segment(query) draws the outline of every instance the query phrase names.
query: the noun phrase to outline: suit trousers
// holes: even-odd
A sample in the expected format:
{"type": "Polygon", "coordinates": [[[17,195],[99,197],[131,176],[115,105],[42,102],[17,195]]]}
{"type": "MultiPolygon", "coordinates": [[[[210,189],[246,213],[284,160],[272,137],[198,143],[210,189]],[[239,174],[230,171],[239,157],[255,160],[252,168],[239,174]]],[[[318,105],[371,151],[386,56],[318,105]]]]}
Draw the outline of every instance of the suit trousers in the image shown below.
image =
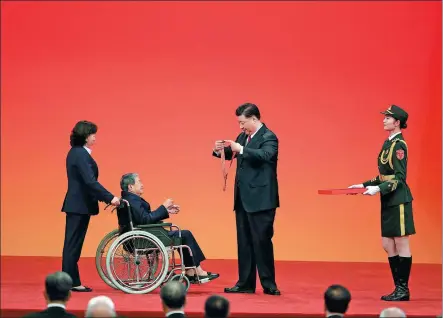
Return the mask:
{"type": "MultiPolygon", "coordinates": [[[[198,267],[202,261],[206,259],[203,253],[191,231],[187,230],[181,230],[182,245],[186,245],[191,249],[192,257],[188,248],[182,248],[183,254],[183,259],[182,261],[185,265],[187,267],[195,266],[198,267]]],[[[169,231],[168,234],[171,237],[178,237],[178,231],[169,231]]]]}
{"type": "Polygon", "coordinates": [[[90,215],[86,214],[80,214],[66,213],[66,218],[65,235],[63,251],[62,270],[63,271],[70,275],[73,281],[73,287],[80,286],[81,283],[78,266],[78,262],[80,257],[84,241],[87,231],[90,219],[90,215]]]}
{"type": "Polygon", "coordinates": [[[256,269],[258,270],[258,274],[263,288],[270,288],[277,289],[275,278],[274,253],[272,239],[274,232],[273,226],[275,218],[276,209],[265,210],[257,212],[246,212],[243,206],[239,189],[238,189],[235,207],[237,233],[238,263],[239,279],[236,285],[243,288],[250,288],[255,290],[256,286],[256,269]]]}

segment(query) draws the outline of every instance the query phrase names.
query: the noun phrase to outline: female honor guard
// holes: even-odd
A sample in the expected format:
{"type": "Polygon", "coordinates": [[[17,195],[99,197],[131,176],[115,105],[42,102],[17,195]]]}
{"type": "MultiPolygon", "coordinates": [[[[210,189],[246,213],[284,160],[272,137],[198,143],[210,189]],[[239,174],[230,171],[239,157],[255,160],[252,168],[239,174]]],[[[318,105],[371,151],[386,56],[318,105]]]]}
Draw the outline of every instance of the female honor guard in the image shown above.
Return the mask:
{"type": "Polygon", "coordinates": [[[393,105],[381,114],[385,115],[383,122],[385,130],[389,132],[389,137],[384,143],[378,158],[379,175],[373,179],[359,184],[350,186],[350,188],[366,188],[365,195],[374,195],[380,192],[381,204],[381,227],[383,247],[387,253],[393,279],[396,289],[390,294],[382,296],[381,299],[387,301],[408,301],[410,297],[408,284],[411,269],[412,259],[409,243],[409,235],[415,234],[412,206],[413,197],[406,182],[407,174],[408,148],[401,131],[407,127],[408,114],[398,106],[393,105]]]}

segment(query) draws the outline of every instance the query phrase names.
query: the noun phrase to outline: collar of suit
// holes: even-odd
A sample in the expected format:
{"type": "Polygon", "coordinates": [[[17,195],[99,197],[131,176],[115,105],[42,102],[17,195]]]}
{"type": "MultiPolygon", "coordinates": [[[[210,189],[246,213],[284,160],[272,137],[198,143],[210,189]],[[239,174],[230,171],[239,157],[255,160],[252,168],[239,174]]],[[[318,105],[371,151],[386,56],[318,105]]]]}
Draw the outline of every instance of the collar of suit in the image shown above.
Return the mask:
{"type": "Polygon", "coordinates": [[[251,139],[249,143],[247,142],[248,136],[247,134],[243,133],[244,134],[243,141],[241,141],[239,140],[241,146],[240,150],[240,154],[243,154],[243,148],[251,146],[257,139],[257,137],[258,137],[264,134],[266,127],[267,126],[263,123],[261,123],[261,124],[257,130],[252,134],[251,135],[251,139]]]}
{"type": "Polygon", "coordinates": [[[144,202],[148,203],[144,198],[139,195],[133,193],[128,191],[121,191],[121,196],[123,199],[129,197],[127,196],[131,197],[144,201],[144,202]]]}
{"type": "Polygon", "coordinates": [[[259,127],[257,129],[252,135],[251,133],[251,141],[252,139],[257,133],[264,125],[262,122],[259,127]]]}
{"type": "Polygon", "coordinates": [[[66,306],[64,304],[56,303],[49,303],[47,306],[47,308],[52,308],[56,307],[66,309],[66,306]]]}
{"type": "Polygon", "coordinates": [[[166,313],[166,317],[167,317],[174,314],[183,314],[183,315],[185,314],[183,310],[174,310],[172,311],[168,311],[170,312],[166,313]]]}
{"type": "Polygon", "coordinates": [[[89,154],[93,153],[92,152],[92,149],[89,148],[85,146],[82,148],[86,149],[89,154]]]}
{"type": "Polygon", "coordinates": [[[336,313],[328,313],[327,316],[329,318],[333,318],[344,317],[344,314],[336,313]]]}

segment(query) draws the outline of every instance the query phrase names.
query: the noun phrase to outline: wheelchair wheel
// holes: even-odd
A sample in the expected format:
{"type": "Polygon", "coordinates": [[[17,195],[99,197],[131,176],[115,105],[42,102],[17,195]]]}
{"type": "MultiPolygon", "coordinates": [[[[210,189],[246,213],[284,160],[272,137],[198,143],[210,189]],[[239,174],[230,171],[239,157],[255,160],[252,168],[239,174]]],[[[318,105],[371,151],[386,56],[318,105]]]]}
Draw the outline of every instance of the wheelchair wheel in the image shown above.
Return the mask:
{"type": "Polygon", "coordinates": [[[190,286],[190,282],[188,278],[184,275],[178,274],[171,277],[169,281],[178,281],[179,283],[183,283],[186,289],[187,292],[190,286]]]}
{"type": "Polygon", "coordinates": [[[106,266],[106,258],[109,248],[114,240],[119,236],[119,232],[117,228],[106,235],[101,241],[97,249],[96,253],[95,262],[97,271],[101,279],[109,286],[115,289],[116,288],[111,281],[108,276],[106,266]]]}
{"type": "Polygon", "coordinates": [[[154,290],[163,283],[167,274],[169,266],[169,259],[167,249],[160,240],[154,235],[148,232],[138,230],[125,233],[120,236],[112,243],[106,258],[106,267],[109,278],[114,286],[121,291],[132,294],[145,294],[154,290]]]}

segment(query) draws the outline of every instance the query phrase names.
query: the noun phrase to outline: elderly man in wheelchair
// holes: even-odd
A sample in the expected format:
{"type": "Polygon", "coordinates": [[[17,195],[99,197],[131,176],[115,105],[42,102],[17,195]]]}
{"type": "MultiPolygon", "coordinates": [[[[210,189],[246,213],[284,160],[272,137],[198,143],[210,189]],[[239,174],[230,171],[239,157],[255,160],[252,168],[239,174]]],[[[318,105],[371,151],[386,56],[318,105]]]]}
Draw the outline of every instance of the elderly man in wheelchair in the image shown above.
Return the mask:
{"type": "MultiPolygon", "coordinates": [[[[152,211],[149,203],[141,197],[144,191],[142,182],[136,173],[129,173],[122,176],[120,183],[122,199],[127,201],[130,206],[131,216],[134,227],[142,227],[147,225],[160,224],[164,220],[168,218],[170,214],[177,214],[180,210],[180,206],[174,205],[171,199],[166,200],[160,207],[152,211]]],[[[208,282],[219,277],[219,274],[215,273],[207,272],[201,267],[201,262],[206,259],[204,255],[192,233],[187,230],[170,230],[166,232],[171,239],[175,239],[179,238],[179,244],[183,245],[182,252],[183,259],[181,260],[187,269],[185,274],[191,284],[194,283],[208,282]]],[[[121,229],[121,233],[125,232],[125,229],[121,229]]]]}

